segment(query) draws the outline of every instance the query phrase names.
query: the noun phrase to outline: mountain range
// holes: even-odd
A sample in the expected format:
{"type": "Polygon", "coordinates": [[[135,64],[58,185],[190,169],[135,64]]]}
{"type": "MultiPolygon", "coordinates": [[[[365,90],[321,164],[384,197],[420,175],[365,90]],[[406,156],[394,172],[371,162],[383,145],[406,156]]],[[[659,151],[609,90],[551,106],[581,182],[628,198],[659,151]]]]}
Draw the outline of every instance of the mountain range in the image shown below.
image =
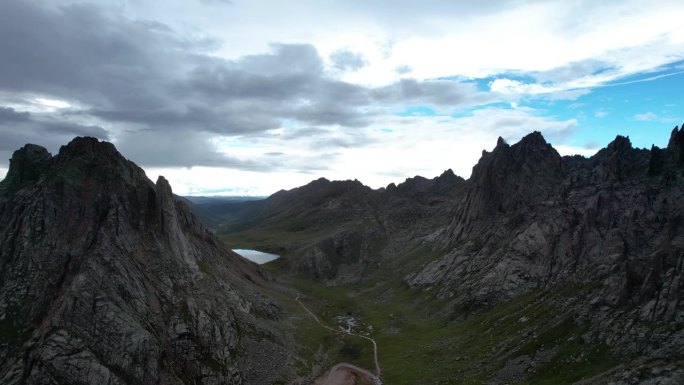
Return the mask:
{"type": "MultiPolygon", "coordinates": [[[[605,345],[607,350],[638,367],[668,367],[674,361],[678,380],[682,378],[684,259],[684,132],[675,127],[666,148],[634,149],[628,138],[620,136],[592,157],[562,156],[536,131],[511,146],[500,138],[492,152],[485,151],[467,181],[448,171],[431,180],[419,176],[374,191],[356,181],[317,180],[300,188],[279,192],[264,200],[214,206],[213,215],[223,219],[215,229],[227,243],[265,249],[282,254],[280,269],[334,285],[379,286],[400,278],[402,285],[441,301],[435,317],[443,320],[468,318],[531,293],[564,294],[563,297],[538,300],[561,315],[544,321],[561,324],[583,325],[582,339],[591,344],[605,345]]],[[[517,373],[499,378],[505,382],[528,377],[517,373]]],[[[514,345],[496,346],[514,356],[514,345]]],[[[375,295],[391,296],[395,287],[375,295]]],[[[528,374],[533,368],[529,365],[519,369],[528,374]]],[[[512,363],[503,359],[503,369],[512,363]]],[[[596,383],[607,381],[603,376],[596,383]]]]}
{"type": "Polygon", "coordinates": [[[433,180],[417,176],[375,191],[357,181],[330,181],[322,178],[290,191],[280,191],[265,199],[244,201],[186,200],[175,196],[163,176],[153,184],[140,168],[120,155],[113,145],[90,138],[76,138],[53,156],[40,146],[27,145],[13,153],[8,174],[0,184],[0,383],[10,384],[307,384],[340,360],[371,367],[368,346],[348,336],[334,334],[316,325],[297,303],[302,299],[330,325],[348,320],[376,339],[386,384],[491,383],[679,384],[684,380],[684,130],[673,129],[667,148],[636,149],[621,135],[591,158],[562,156],[536,131],[511,146],[500,138],[492,152],[485,151],[467,181],[448,170],[433,180]],[[275,252],[282,257],[266,266],[256,266],[230,250],[239,247],[275,252]]]}

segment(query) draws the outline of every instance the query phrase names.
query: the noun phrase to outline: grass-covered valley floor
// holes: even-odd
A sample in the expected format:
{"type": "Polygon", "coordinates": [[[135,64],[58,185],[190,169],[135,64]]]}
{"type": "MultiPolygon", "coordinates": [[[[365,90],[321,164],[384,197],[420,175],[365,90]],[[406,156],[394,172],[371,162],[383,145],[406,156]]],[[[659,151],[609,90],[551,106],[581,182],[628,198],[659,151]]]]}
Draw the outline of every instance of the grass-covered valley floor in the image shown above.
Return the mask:
{"type": "MultiPolygon", "coordinates": [[[[289,273],[284,259],[263,266],[277,284],[277,297],[282,301],[285,321],[292,331],[299,358],[297,371],[304,378],[311,378],[338,362],[348,362],[370,370],[374,367],[372,346],[367,340],[328,331],[312,320],[295,300],[297,295],[326,324],[336,328],[349,326],[345,320],[352,319],[356,321],[351,331],[373,337],[377,341],[384,384],[475,384],[492,383],[561,384],[577,382],[619,366],[621,359],[610,354],[608,347],[588,342],[584,336],[588,327],[553,305],[573,300],[592,288],[576,286],[554,291],[536,290],[487,309],[453,309],[447,299],[437,299],[430,290],[410,289],[400,277],[393,277],[391,268],[379,270],[358,284],[333,286],[306,276],[289,273]]],[[[416,250],[396,258],[399,265],[430,251],[416,250]]]]}

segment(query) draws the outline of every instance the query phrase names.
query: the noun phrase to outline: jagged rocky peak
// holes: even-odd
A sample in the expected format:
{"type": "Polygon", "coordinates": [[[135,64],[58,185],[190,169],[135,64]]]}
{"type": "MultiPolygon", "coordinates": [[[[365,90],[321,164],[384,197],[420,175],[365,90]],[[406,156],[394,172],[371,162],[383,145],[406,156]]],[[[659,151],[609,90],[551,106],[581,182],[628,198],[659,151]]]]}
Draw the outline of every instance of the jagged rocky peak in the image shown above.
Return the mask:
{"type": "Polygon", "coordinates": [[[67,144],[61,147],[59,153],[63,157],[85,158],[98,159],[103,159],[102,157],[106,155],[117,159],[122,157],[118,152],[113,144],[105,141],[101,141],[93,137],[77,137],[67,144]]]}
{"type": "Polygon", "coordinates": [[[652,155],[651,151],[644,149],[637,149],[633,147],[629,137],[617,135],[615,139],[589,159],[589,163],[593,169],[591,177],[592,182],[597,183],[606,182],[611,183],[620,182],[632,177],[644,175],[649,171],[652,155]]]}
{"type": "Polygon", "coordinates": [[[358,179],[350,180],[338,180],[330,181],[325,178],[320,178],[300,188],[292,190],[290,191],[295,191],[301,189],[301,192],[308,194],[340,194],[351,191],[365,190],[369,190],[371,189],[364,185],[358,179]]]}
{"type": "Polygon", "coordinates": [[[37,181],[40,176],[52,165],[53,159],[52,155],[44,147],[32,144],[28,144],[14,152],[10,162],[8,173],[3,181],[4,185],[18,187],[26,183],[37,181]]]}
{"type": "Polygon", "coordinates": [[[650,151],[650,156],[648,166],[648,174],[652,176],[659,175],[668,175],[668,178],[683,172],[681,169],[684,164],[684,125],[682,129],[677,126],[675,126],[671,133],[667,147],[663,149],[653,145],[650,151]]]}
{"type": "Polygon", "coordinates": [[[54,159],[41,147],[28,145],[16,152],[9,175],[13,188],[0,189],[0,324],[0,383],[10,385],[67,384],[193,384],[201,377],[204,384],[272,383],[289,364],[278,331],[272,324],[278,316],[278,307],[269,301],[258,285],[267,285],[256,266],[232,252],[199,223],[183,203],[174,201],[169,182],[161,176],[155,185],[145,175],[143,170],[123,157],[112,144],[92,138],[77,138],[61,148],[54,159]]]}
{"type": "Polygon", "coordinates": [[[417,176],[408,178],[403,182],[396,186],[397,190],[403,193],[408,194],[425,191],[430,188],[433,182],[430,180],[421,176],[417,176]]]}
{"type": "Polygon", "coordinates": [[[473,178],[477,179],[487,173],[493,172],[497,174],[512,174],[529,173],[536,174],[543,169],[548,174],[555,174],[560,173],[562,166],[562,159],[556,150],[545,140],[540,132],[536,131],[527,135],[514,145],[508,145],[504,139],[499,136],[496,146],[492,152],[483,151],[483,155],[480,160],[473,168],[473,178]]]}
{"type": "Polygon", "coordinates": [[[172,189],[169,183],[164,177],[160,175],[157,180],[155,184],[157,193],[160,195],[173,197],[172,189]]]}
{"type": "Polygon", "coordinates": [[[306,193],[314,193],[320,191],[330,185],[332,182],[325,178],[321,177],[303,186],[299,187],[289,190],[280,190],[271,196],[270,199],[277,200],[283,199],[287,199],[292,196],[297,194],[306,193]]]}
{"type": "Polygon", "coordinates": [[[518,155],[521,160],[525,160],[537,155],[537,161],[548,161],[556,163],[560,162],[560,156],[556,150],[547,142],[540,132],[534,131],[524,137],[517,143],[510,147],[518,154],[518,155]]]}
{"type": "Polygon", "coordinates": [[[64,183],[83,183],[86,176],[97,179],[98,183],[129,184],[143,184],[150,183],[142,169],[122,156],[112,143],[89,137],[77,137],[66,145],[61,147],[59,152],[55,158],[55,172],[65,178],[64,183]]]}
{"type": "Polygon", "coordinates": [[[492,152],[485,152],[479,161],[473,168],[472,176],[469,181],[471,188],[479,192],[471,194],[472,198],[480,202],[470,207],[477,212],[507,211],[527,202],[537,201],[553,194],[563,176],[563,161],[558,153],[543,137],[540,132],[534,132],[522,138],[518,143],[509,146],[502,138],[498,139],[497,144],[492,152]]]}
{"type": "Polygon", "coordinates": [[[321,177],[307,184],[307,186],[314,187],[320,187],[328,185],[332,182],[331,181],[324,177],[321,177]]]}
{"type": "Polygon", "coordinates": [[[451,168],[449,168],[437,177],[438,180],[449,180],[451,181],[462,180],[464,179],[460,177],[455,174],[451,168]]]}
{"type": "Polygon", "coordinates": [[[673,149],[678,147],[680,148],[684,147],[684,125],[682,125],[682,129],[680,130],[678,126],[675,126],[671,134],[668,144],[668,149],[673,149]]]}
{"type": "Polygon", "coordinates": [[[411,196],[416,194],[429,193],[446,193],[455,187],[464,182],[464,179],[454,174],[452,170],[448,169],[438,176],[432,179],[428,179],[421,176],[417,176],[408,178],[403,182],[398,185],[392,184],[388,185],[386,191],[392,193],[397,192],[401,194],[411,196]]]}
{"type": "Polygon", "coordinates": [[[497,140],[497,143],[495,147],[495,151],[497,149],[509,148],[510,147],[508,143],[502,138],[504,137],[499,136],[497,140]]]}
{"type": "Polygon", "coordinates": [[[435,178],[435,187],[440,190],[447,190],[462,184],[466,181],[463,178],[455,174],[452,169],[446,169],[442,174],[435,178]]]}
{"type": "Polygon", "coordinates": [[[631,141],[628,136],[617,135],[615,139],[606,146],[607,150],[611,152],[625,152],[633,149],[631,141]]]}
{"type": "Polygon", "coordinates": [[[673,130],[670,137],[667,148],[668,155],[671,161],[679,165],[684,165],[684,126],[683,124],[681,129],[676,126],[673,130]]]}

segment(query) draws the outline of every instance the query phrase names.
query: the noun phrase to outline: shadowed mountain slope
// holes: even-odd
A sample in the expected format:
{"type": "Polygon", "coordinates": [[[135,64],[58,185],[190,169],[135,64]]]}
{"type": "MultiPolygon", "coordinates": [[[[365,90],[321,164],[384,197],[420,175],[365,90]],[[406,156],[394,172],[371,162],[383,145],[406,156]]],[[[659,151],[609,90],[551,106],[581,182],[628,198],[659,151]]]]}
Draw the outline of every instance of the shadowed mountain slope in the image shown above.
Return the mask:
{"type": "Polygon", "coordinates": [[[111,144],[88,138],[76,138],[53,157],[41,146],[27,145],[14,153],[6,179],[0,185],[0,361],[0,383],[12,384],[265,384],[287,376],[289,361],[286,339],[278,329],[279,308],[262,294],[268,285],[258,267],[229,250],[196,220],[184,203],[174,200],[169,183],[161,176],[156,184],[148,180],[142,169],[122,157],[111,144]]]}
{"type": "Polygon", "coordinates": [[[215,228],[219,235],[224,235],[231,244],[255,247],[286,255],[280,262],[293,271],[305,272],[314,277],[340,282],[352,282],[360,279],[365,272],[378,269],[380,258],[386,250],[402,247],[407,238],[426,237],[435,230],[432,226],[433,221],[447,221],[449,212],[444,210],[464,184],[464,180],[448,170],[438,177],[430,180],[419,176],[411,178],[398,185],[391,184],[386,189],[374,190],[356,181],[332,181],[322,178],[296,189],[278,192],[261,201],[229,203],[215,208],[214,215],[222,217],[224,221],[215,228]],[[428,222],[421,219],[432,218],[428,222]]]}

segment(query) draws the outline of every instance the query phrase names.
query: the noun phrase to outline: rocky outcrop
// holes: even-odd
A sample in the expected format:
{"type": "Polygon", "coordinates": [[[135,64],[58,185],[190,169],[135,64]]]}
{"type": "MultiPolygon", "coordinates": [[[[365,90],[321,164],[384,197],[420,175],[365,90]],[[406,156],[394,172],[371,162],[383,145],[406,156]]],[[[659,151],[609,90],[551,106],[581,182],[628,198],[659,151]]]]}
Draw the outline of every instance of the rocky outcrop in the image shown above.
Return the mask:
{"type": "Polygon", "coordinates": [[[41,174],[51,166],[52,161],[52,157],[44,147],[28,144],[16,152],[10,162],[10,168],[4,180],[4,184],[5,188],[12,188],[17,189],[26,184],[37,181],[41,174]]]}
{"type": "Polygon", "coordinates": [[[28,145],[14,153],[6,179],[0,185],[0,382],[4,384],[265,384],[287,376],[288,358],[285,338],[278,329],[279,307],[261,294],[267,284],[257,266],[230,251],[196,220],[184,203],[174,200],[168,182],[161,176],[156,184],[148,180],[142,169],[122,157],[111,144],[88,138],[76,138],[53,157],[40,146],[28,145]]]}
{"type": "Polygon", "coordinates": [[[681,325],[684,320],[684,180],[678,141],[683,132],[676,128],[668,148],[647,150],[633,148],[628,138],[619,136],[604,149],[589,159],[575,157],[561,158],[544,150],[540,142],[515,156],[515,147],[522,146],[526,139],[510,147],[500,142],[492,154],[486,154],[474,170],[465,195],[454,205],[452,221],[436,238],[437,248],[443,251],[443,255],[427,263],[418,271],[406,274],[405,281],[410,287],[435,290],[438,297],[450,300],[455,309],[470,308],[485,308],[536,289],[552,291],[569,287],[583,288],[592,294],[549,305],[561,312],[571,314],[576,323],[592,325],[584,337],[587,343],[608,345],[614,354],[640,358],[633,364],[643,368],[632,372],[624,368],[598,377],[586,383],[632,383],[654,381],[661,376],[664,383],[675,383],[682,378],[682,350],[681,325]]]}
{"type": "MultiPolygon", "coordinates": [[[[658,293],[665,282],[670,282],[683,273],[676,262],[684,252],[684,229],[682,225],[684,180],[673,176],[682,172],[675,162],[653,169],[653,158],[676,159],[676,149],[672,144],[663,152],[634,149],[627,138],[620,136],[590,159],[562,158],[537,134],[532,134],[511,147],[500,141],[492,154],[485,154],[474,170],[465,194],[455,206],[452,221],[437,238],[438,246],[446,251],[444,256],[429,263],[420,272],[407,276],[410,286],[437,286],[444,297],[469,294],[469,299],[485,304],[512,297],[534,288],[556,285],[564,281],[603,282],[603,302],[609,304],[659,302],[651,315],[656,319],[680,319],[684,314],[676,302],[661,302],[658,293]]],[[[675,283],[674,297],[681,298],[683,289],[675,283]]]]}

